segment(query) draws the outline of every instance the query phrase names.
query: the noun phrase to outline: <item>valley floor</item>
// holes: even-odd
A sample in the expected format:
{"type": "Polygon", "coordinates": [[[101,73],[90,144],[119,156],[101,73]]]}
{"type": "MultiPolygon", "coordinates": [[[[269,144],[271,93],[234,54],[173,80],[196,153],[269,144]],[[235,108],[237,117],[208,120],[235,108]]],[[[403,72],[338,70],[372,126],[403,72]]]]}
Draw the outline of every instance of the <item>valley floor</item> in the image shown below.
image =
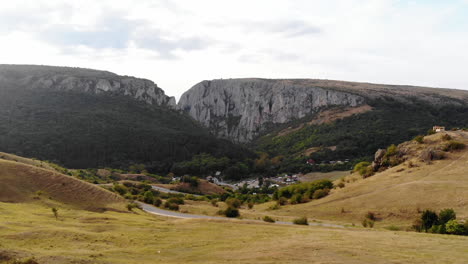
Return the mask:
{"type": "Polygon", "coordinates": [[[231,263],[463,263],[468,257],[468,237],[407,232],[398,232],[374,229],[365,229],[356,227],[343,229],[322,227],[300,226],[286,226],[258,223],[216,220],[175,219],[150,215],[138,210],[134,213],[125,213],[113,212],[97,213],[63,207],[59,208],[59,219],[55,219],[50,208],[39,202],[34,203],[0,203],[0,262],[9,258],[23,258],[34,257],[40,263],[231,263]]]}

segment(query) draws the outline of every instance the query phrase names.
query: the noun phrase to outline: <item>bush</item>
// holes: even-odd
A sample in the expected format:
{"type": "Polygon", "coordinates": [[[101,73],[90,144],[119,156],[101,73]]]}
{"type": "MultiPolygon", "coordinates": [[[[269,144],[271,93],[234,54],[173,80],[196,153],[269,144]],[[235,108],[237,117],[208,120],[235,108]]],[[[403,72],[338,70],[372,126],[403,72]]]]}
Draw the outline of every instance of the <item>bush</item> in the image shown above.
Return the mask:
{"type": "Polygon", "coordinates": [[[465,226],[454,219],[451,220],[446,223],[446,232],[450,234],[461,235],[468,235],[468,231],[465,226]]]}
{"type": "Polygon", "coordinates": [[[225,209],[223,214],[227,217],[233,218],[241,216],[240,215],[239,210],[236,208],[229,206],[226,210],[225,209]]]}
{"type": "Polygon", "coordinates": [[[358,172],[362,177],[365,173],[366,175],[367,166],[368,168],[371,164],[370,162],[362,161],[364,162],[360,162],[355,165],[353,171],[356,172],[358,172]]]}
{"type": "Polygon", "coordinates": [[[277,202],[278,205],[283,206],[281,205],[286,205],[288,201],[285,197],[280,197],[277,202]]]}
{"type": "Polygon", "coordinates": [[[131,202],[132,203],[128,203],[127,206],[127,210],[129,211],[133,211],[134,208],[140,208],[138,204],[131,202]]]}
{"type": "Polygon", "coordinates": [[[211,203],[214,207],[218,207],[218,200],[217,199],[213,199],[212,198],[211,203]]]}
{"type": "Polygon", "coordinates": [[[366,227],[373,228],[374,226],[375,221],[367,219],[366,217],[365,219],[363,219],[362,223],[363,227],[366,227]]]}
{"type": "Polygon", "coordinates": [[[452,137],[450,135],[446,134],[445,133],[442,137],[442,139],[447,141],[452,140],[452,137]]]}
{"type": "Polygon", "coordinates": [[[365,218],[372,221],[376,221],[376,217],[374,212],[370,212],[370,210],[365,216],[365,218]]]}
{"type": "Polygon", "coordinates": [[[113,190],[121,195],[123,195],[127,192],[127,188],[123,185],[119,184],[114,184],[113,189],[113,190]]]}
{"type": "Polygon", "coordinates": [[[424,136],[420,135],[416,136],[413,140],[420,144],[423,144],[424,142],[424,136]]]}
{"type": "Polygon", "coordinates": [[[271,217],[269,216],[264,216],[263,219],[263,221],[273,223],[276,221],[271,217]]]}
{"type": "Polygon", "coordinates": [[[290,202],[291,204],[295,204],[302,203],[303,196],[301,195],[303,194],[297,193],[295,194],[291,197],[290,202]]]}
{"type": "Polygon", "coordinates": [[[465,144],[454,140],[452,140],[448,142],[444,148],[444,151],[449,151],[460,150],[465,148],[465,144]]]}
{"type": "Polygon", "coordinates": [[[159,198],[155,198],[157,199],[154,199],[154,203],[153,204],[157,207],[161,206],[162,202],[163,201],[159,198]]]}
{"type": "Polygon", "coordinates": [[[329,189],[318,189],[320,190],[316,190],[313,194],[312,198],[315,199],[319,199],[324,197],[328,195],[329,191],[329,189]]]}
{"type": "Polygon", "coordinates": [[[153,192],[149,191],[146,191],[143,196],[143,199],[145,203],[152,204],[154,203],[154,196],[153,192]]]}
{"type": "Polygon", "coordinates": [[[242,205],[242,201],[238,200],[240,199],[234,198],[230,198],[226,200],[226,204],[230,207],[234,208],[238,208],[242,205]]]}
{"type": "Polygon", "coordinates": [[[308,225],[308,219],[305,217],[300,217],[302,218],[298,218],[293,220],[293,224],[300,225],[308,225]]]}
{"type": "Polygon", "coordinates": [[[253,202],[249,202],[248,205],[248,209],[252,209],[254,207],[254,203],[253,202]]]}
{"type": "Polygon", "coordinates": [[[346,187],[345,186],[345,183],[341,182],[339,183],[338,183],[337,187],[342,188],[346,187]]]}
{"type": "Polygon", "coordinates": [[[174,203],[169,203],[167,200],[164,205],[165,208],[170,210],[177,211],[179,210],[179,205],[174,203]]]}
{"type": "Polygon", "coordinates": [[[173,203],[178,205],[182,205],[184,204],[184,200],[182,198],[178,197],[172,197],[168,199],[167,202],[169,203],[173,203]]]}

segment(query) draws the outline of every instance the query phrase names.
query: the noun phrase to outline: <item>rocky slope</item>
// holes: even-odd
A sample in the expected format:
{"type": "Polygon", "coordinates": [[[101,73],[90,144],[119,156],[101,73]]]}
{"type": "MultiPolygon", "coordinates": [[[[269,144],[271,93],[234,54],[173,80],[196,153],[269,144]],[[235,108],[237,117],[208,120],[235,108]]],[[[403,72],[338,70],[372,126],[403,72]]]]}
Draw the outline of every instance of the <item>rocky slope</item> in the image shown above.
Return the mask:
{"type": "Polygon", "coordinates": [[[187,112],[195,119],[207,127],[218,136],[231,139],[238,142],[247,142],[251,140],[263,130],[267,124],[284,123],[297,119],[331,106],[358,106],[364,103],[364,98],[360,95],[316,87],[309,87],[302,85],[291,85],[285,82],[256,79],[234,79],[230,80],[224,80],[204,81],[198,84],[182,95],[178,105],[179,109],[187,112]]]}
{"type": "Polygon", "coordinates": [[[71,91],[83,93],[100,94],[106,93],[113,95],[125,95],[147,103],[153,105],[175,107],[175,98],[166,96],[163,90],[151,81],[127,76],[120,76],[110,72],[77,68],[29,65],[0,65],[0,85],[5,86],[17,86],[26,87],[29,89],[42,89],[60,91],[71,91]]]}
{"type": "Polygon", "coordinates": [[[372,101],[389,99],[402,104],[413,104],[416,99],[426,104],[437,105],[451,105],[458,106],[465,105],[468,100],[468,92],[456,90],[406,86],[385,85],[324,80],[301,80],[237,79],[205,81],[199,83],[183,94],[178,104],[178,108],[186,112],[206,127],[213,133],[221,137],[230,139],[236,142],[248,142],[267,131],[276,125],[290,122],[320,112],[325,109],[340,107],[345,108],[348,112],[352,108],[365,105],[372,101]]]}

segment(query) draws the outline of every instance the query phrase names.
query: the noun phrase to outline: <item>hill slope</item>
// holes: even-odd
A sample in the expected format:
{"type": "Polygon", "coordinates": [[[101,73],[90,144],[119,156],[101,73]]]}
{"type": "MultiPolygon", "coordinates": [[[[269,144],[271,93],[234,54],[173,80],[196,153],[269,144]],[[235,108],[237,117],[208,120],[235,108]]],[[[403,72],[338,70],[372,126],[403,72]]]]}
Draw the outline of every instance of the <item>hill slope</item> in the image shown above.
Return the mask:
{"type": "MultiPolygon", "coordinates": [[[[446,133],[440,133],[425,137],[423,145],[414,141],[402,143],[398,148],[404,150],[406,162],[365,179],[355,174],[345,178],[345,188],[332,190],[329,196],[303,204],[286,206],[274,213],[280,215],[305,215],[325,219],[359,221],[369,211],[375,212],[377,216],[386,222],[403,222],[408,224],[418,215],[420,210],[429,209],[438,210],[446,208],[453,208],[457,213],[459,219],[468,219],[468,149],[450,152],[445,152],[445,158],[441,160],[435,160],[428,163],[421,161],[422,153],[431,150],[441,149],[448,143],[441,138],[446,133]]],[[[453,139],[468,145],[468,132],[447,132],[453,139]]]]}
{"type": "Polygon", "coordinates": [[[77,208],[91,210],[101,210],[109,208],[123,209],[125,202],[122,198],[115,194],[93,185],[66,175],[61,174],[53,170],[47,169],[47,165],[38,164],[34,161],[22,158],[17,161],[8,160],[1,158],[5,155],[0,155],[0,202],[24,203],[42,199],[46,202],[57,202],[77,208]],[[41,169],[40,165],[46,167],[41,169]]]}
{"type": "Polygon", "coordinates": [[[386,85],[323,80],[244,79],[230,79],[226,80],[203,81],[184,93],[178,104],[179,109],[184,110],[218,136],[238,142],[251,143],[254,149],[276,156],[281,155],[287,158],[280,171],[297,171],[304,170],[305,160],[310,157],[320,162],[324,161],[348,159],[360,159],[370,157],[375,149],[402,142],[425,132],[434,125],[440,124],[450,127],[468,127],[468,91],[448,89],[438,89],[422,87],[386,85]]]}
{"type": "Polygon", "coordinates": [[[133,163],[144,163],[151,171],[164,172],[170,168],[173,162],[191,158],[195,154],[205,152],[218,156],[243,157],[250,153],[229,142],[213,138],[207,130],[199,125],[189,117],[173,110],[169,103],[170,99],[150,81],[129,77],[125,77],[106,72],[82,69],[38,66],[22,66],[0,65],[0,151],[52,161],[74,168],[105,167],[103,166],[125,167],[133,163]]]}

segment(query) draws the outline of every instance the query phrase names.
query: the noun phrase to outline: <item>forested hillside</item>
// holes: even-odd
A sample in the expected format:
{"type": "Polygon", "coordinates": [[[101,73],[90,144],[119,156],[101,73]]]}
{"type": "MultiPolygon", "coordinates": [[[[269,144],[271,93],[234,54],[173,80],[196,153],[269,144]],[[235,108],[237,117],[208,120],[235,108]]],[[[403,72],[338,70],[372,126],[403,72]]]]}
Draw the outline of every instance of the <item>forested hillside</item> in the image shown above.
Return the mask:
{"type": "MultiPolygon", "coordinates": [[[[225,140],[218,140],[189,117],[163,105],[149,104],[128,96],[116,93],[98,92],[87,92],[83,90],[69,90],[48,88],[37,83],[35,88],[20,81],[16,84],[10,70],[7,80],[0,78],[0,150],[24,156],[53,161],[72,168],[84,168],[109,166],[116,167],[126,167],[135,163],[144,163],[149,170],[157,172],[168,172],[174,161],[186,160],[199,153],[209,153],[215,156],[225,156],[236,159],[242,159],[251,153],[225,140]]],[[[96,82],[95,77],[85,76],[83,82],[90,83],[96,82]]],[[[54,80],[54,73],[48,72],[50,78],[54,80]]],[[[101,77],[96,73],[93,73],[100,78],[106,78],[105,74],[101,77]]],[[[24,67],[20,73],[23,79],[24,67]]],[[[73,74],[71,67],[68,74],[73,74]]]]}

